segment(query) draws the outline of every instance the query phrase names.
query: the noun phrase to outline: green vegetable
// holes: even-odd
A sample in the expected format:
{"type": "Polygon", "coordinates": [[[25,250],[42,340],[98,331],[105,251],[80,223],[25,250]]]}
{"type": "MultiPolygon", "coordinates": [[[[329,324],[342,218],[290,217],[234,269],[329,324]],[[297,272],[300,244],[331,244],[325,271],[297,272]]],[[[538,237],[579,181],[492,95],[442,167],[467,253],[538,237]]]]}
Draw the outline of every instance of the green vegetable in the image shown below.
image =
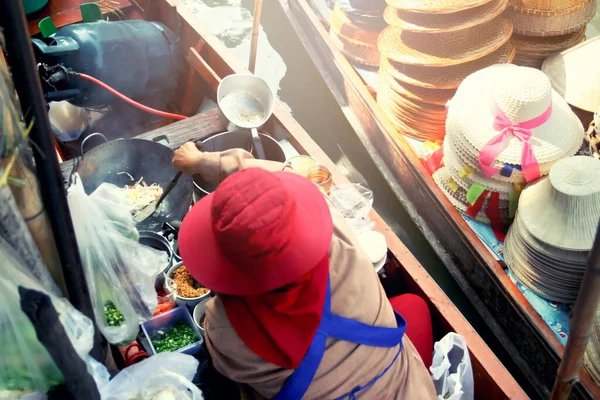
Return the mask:
{"type": "Polygon", "coordinates": [[[157,353],[175,351],[198,341],[198,337],[192,327],[187,322],[182,322],[165,331],[158,331],[158,334],[151,338],[154,347],[157,353]]]}
{"type": "Polygon", "coordinates": [[[120,326],[125,320],[123,314],[120,312],[112,301],[106,301],[104,305],[105,314],[106,320],[109,326],[120,326]]]}

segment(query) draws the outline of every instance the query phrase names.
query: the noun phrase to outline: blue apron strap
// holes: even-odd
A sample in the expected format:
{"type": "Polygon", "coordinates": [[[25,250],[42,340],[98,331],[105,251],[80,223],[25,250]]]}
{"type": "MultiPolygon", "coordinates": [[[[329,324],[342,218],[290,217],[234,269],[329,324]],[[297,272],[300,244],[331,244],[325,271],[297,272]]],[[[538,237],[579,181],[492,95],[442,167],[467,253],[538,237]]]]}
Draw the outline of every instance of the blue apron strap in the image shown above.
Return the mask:
{"type": "Polygon", "coordinates": [[[319,366],[325,351],[327,336],[318,331],[311,345],[302,361],[273,400],[300,400],[310,385],[319,366]]]}
{"type": "Polygon", "coordinates": [[[326,293],[321,321],[316,334],[306,354],[301,362],[273,400],[301,400],[308,389],[317,371],[326,349],[327,338],[331,337],[353,343],[378,347],[394,347],[400,344],[396,356],[390,365],[381,373],[365,385],[358,387],[348,395],[352,397],[357,392],[373,384],[388,370],[395,361],[402,349],[402,340],[406,327],[406,323],[400,315],[395,313],[397,324],[396,328],[377,327],[336,315],[331,313],[331,293],[330,282],[328,278],[326,293]]]}
{"type": "Polygon", "coordinates": [[[370,325],[354,320],[330,313],[325,319],[325,324],[323,324],[323,329],[329,336],[337,339],[359,344],[380,347],[395,347],[401,342],[406,328],[406,322],[399,314],[395,313],[397,325],[396,328],[379,327],[370,325]]]}

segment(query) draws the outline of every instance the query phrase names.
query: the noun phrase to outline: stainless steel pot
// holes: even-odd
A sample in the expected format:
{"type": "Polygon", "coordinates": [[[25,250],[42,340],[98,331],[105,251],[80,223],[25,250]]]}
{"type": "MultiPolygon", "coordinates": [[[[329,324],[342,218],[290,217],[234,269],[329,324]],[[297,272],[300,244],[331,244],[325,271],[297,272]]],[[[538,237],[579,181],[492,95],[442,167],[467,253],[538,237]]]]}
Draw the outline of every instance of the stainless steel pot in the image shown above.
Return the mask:
{"type": "Polygon", "coordinates": [[[163,269],[159,275],[168,271],[173,264],[174,254],[170,243],[165,237],[158,233],[150,231],[139,231],[140,236],[139,243],[167,253],[168,258],[168,262],[163,269]]]}
{"type": "MultiPolygon", "coordinates": [[[[220,151],[236,148],[244,149],[252,153],[256,156],[254,147],[248,131],[236,131],[234,132],[225,132],[211,137],[202,142],[202,150],[211,152],[220,151]]],[[[265,153],[265,159],[273,161],[285,162],[286,158],[283,149],[276,140],[267,135],[259,134],[265,153]]],[[[213,192],[217,188],[218,183],[205,181],[200,175],[194,175],[193,178],[195,188],[193,200],[196,202],[204,196],[213,192]]]]}

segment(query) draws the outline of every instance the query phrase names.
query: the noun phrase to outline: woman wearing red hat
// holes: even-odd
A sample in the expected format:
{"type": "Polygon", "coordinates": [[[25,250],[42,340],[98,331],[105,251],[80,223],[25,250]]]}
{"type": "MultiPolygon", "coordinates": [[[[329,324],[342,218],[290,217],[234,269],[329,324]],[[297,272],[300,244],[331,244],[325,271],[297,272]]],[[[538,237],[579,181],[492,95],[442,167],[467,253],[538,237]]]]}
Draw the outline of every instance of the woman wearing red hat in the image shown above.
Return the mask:
{"type": "Polygon", "coordinates": [[[395,299],[408,323],[394,311],[366,254],[360,249],[350,228],[339,213],[331,206],[317,186],[281,163],[253,159],[251,154],[238,149],[217,153],[202,153],[191,142],[176,151],[173,162],[182,172],[202,175],[204,179],[221,183],[215,192],[199,201],[183,220],[179,234],[179,250],[185,264],[194,278],[218,294],[207,304],[205,325],[206,343],[216,369],[231,380],[248,385],[263,397],[271,399],[436,399],[436,393],[425,364],[430,365],[432,356],[432,334],[427,305],[419,297],[407,295],[395,299]],[[417,344],[418,352],[408,336],[417,344]]]}

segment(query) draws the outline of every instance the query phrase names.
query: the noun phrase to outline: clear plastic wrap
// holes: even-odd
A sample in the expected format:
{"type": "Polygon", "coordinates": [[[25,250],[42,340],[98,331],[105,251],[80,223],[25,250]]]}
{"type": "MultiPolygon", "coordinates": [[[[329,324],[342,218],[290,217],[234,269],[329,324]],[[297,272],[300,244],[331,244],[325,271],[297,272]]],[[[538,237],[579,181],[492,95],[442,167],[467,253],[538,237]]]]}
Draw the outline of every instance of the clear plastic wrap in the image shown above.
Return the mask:
{"type": "Polygon", "coordinates": [[[329,196],[333,204],[342,215],[354,231],[358,233],[365,230],[373,230],[375,225],[373,221],[369,219],[369,214],[373,205],[373,194],[371,190],[359,184],[344,184],[337,185],[332,188],[329,196]]]}
{"type": "Polygon", "coordinates": [[[157,305],[157,298],[154,286],[156,277],[168,263],[168,257],[165,253],[140,244],[132,238],[138,235],[137,230],[133,236],[130,227],[135,226],[129,212],[131,205],[125,198],[123,193],[113,189],[109,184],[101,185],[98,191],[89,196],[84,191],[80,178],[76,175],[73,183],[68,190],[68,200],[76,236],[98,328],[111,344],[128,344],[135,339],[138,329],[139,323],[152,317],[157,305]]]}
{"type": "Polygon", "coordinates": [[[432,365],[430,369],[439,400],[473,400],[474,396],[474,383],[473,372],[468,349],[464,337],[455,333],[451,332],[434,345],[434,355],[432,365]]]}
{"type": "Polygon", "coordinates": [[[101,393],[102,400],[127,400],[131,399],[152,400],[159,398],[182,400],[202,400],[203,396],[201,391],[191,382],[200,364],[194,357],[179,353],[161,353],[125,369],[113,378],[104,388],[101,393]],[[161,393],[167,393],[171,396],[160,397],[161,393]]]}
{"type": "MultiPolygon", "coordinates": [[[[28,394],[37,393],[40,397],[53,386],[63,382],[63,376],[46,349],[38,340],[34,328],[26,314],[21,310],[19,290],[19,286],[48,294],[70,341],[80,357],[92,367],[88,354],[92,348],[94,329],[91,321],[72,306],[67,300],[55,296],[48,292],[26,268],[14,250],[0,237],[0,259],[2,259],[2,273],[0,277],[0,399],[16,399],[28,394]]],[[[103,367],[96,371],[99,375],[107,373],[103,367]]]]}

